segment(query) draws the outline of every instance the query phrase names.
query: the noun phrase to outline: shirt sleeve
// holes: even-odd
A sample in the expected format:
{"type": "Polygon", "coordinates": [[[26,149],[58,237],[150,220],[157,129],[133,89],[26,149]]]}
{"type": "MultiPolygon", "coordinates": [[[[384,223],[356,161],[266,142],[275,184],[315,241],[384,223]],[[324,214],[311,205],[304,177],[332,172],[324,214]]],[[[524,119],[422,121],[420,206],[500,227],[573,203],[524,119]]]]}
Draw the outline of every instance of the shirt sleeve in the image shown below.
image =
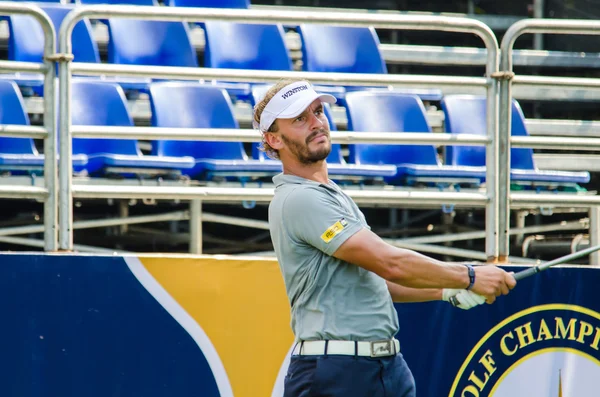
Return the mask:
{"type": "Polygon", "coordinates": [[[290,237],[310,245],[331,256],[335,253],[338,248],[349,238],[364,227],[361,221],[344,207],[333,195],[326,191],[324,187],[297,189],[288,197],[284,205],[284,223],[290,237]]]}

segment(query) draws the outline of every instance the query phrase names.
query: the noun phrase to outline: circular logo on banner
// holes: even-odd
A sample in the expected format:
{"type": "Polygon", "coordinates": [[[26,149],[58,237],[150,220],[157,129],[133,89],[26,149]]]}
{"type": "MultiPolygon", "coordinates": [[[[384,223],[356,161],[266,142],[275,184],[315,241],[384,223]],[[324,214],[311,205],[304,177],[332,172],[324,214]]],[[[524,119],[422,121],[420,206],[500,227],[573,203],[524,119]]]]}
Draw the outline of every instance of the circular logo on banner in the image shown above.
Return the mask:
{"type": "Polygon", "coordinates": [[[478,397],[482,396],[499,397],[576,397],[597,396],[600,376],[600,314],[592,310],[578,306],[561,304],[551,304],[533,307],[522,311],[506,319],[493,328],[478,342],[462,365],[453,383],[448,397],[478,397]]]}

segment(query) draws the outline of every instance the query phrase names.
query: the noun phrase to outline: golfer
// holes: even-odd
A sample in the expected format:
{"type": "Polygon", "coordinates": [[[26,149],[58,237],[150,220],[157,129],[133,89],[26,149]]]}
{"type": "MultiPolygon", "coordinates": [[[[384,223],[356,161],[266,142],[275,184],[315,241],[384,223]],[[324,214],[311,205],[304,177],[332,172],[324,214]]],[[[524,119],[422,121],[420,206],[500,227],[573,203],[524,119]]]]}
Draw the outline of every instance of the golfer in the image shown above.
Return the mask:
{"type": "Polygon", "coordinates": [[[495,266],[472,266],[468,264],[449,264],[388,244],[371,231],[364,216],[350,197],[328,178],[326,159],[331,149],[329,123],[323,112],[323,102],[335,103],[334,97],[317,93],[308,81],[287,80],[274,85],[254,108],[254,121],[262,133],[264,150],[269,156],[282,161],[283,173],[274,177],[275,194],[269,208],[269,221],[271,236],[283,276],[291,308],[291,324],[296,340],[284,386],[286,397],[332,396],[347,397],[415,397],[416,391],[413,376],[403,358],[398,340],[394,338],[399,329],[397,314],[392,302],[415,302],[448,299],[462,309],[468,309],[485,302],[492,303],[497,297],[508,292],[517,284],[512,275],[495,266]]]}

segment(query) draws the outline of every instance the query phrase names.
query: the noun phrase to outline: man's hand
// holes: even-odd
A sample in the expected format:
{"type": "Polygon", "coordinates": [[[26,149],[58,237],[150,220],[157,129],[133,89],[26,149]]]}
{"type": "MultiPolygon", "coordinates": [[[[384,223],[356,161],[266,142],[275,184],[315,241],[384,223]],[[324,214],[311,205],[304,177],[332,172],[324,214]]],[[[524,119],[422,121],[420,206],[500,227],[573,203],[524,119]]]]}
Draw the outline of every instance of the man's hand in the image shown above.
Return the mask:
{"type": "Polygon", "coordinates": [[[479,305],[483,304],[486,300],[486,298],[482,296],[476,294],[472,291],[468,290],[454,289],[443,289],[442,294],[442,300],[450,302],[454,306],[464,310],[467,310],[479,305]]]}
{"type": "Polygon", "coordinates": [[[475,274],[475,282],[470,290],[476,294],[485,297],[487,303],[493,303],[498,296],[503,295],[507,295],[511,289],[515,287],[516,281],[512,273],[509,273],[498,267],[493,265],[485,265],[483,266],[474,266],[475,274]]]}

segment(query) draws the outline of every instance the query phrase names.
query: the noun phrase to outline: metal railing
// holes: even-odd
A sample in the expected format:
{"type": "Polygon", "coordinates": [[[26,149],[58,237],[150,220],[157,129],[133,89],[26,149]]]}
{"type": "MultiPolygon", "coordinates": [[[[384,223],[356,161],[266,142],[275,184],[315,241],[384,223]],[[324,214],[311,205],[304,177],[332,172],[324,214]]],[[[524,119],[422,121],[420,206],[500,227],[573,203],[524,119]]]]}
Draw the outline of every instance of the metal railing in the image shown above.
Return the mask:
{"type": "MultiPolygon", "coordinates": [[[[44,187],[29,186],[25,187],[0,185],[0,197],[44,200],[44,239],[43,246],[46,251],[53,251],[58,248],[57,207],[58,180],[56,167],[57,163],[56,136],[56,121],[55,100],[49,100],[44,102],[44,127],[9,125],[0,126],[0,132],[3,136],[36,138],[44,139],[44,187]]],[[[55,53],[56,43],[55,31],[51,20],[39,7],[30,4],[11,2],[0,2],[0,15],[27,15],[35,18],[42,28],[44,36],[44,54],[43,63],[7,61],[0,61],[0,69],[1,73],[24,72],[42,73],[45,75],[44,82],[45,95],[54,97],[55,89],[55,61],[58,60],[55,53]]]]}
{"type": "MultiPolygon", "coordinates": [[[[510,151],[511,145],[518,147],[531,147],[570,150],[598,150],[600,141],[595,138],[511,137],[511,117],[512,89],[513,85],[527,88],[544,86],[551,90],[559,92],[566,88],[580,92],[579,97],[589,99],[582,92],[596,95],[600,87],[600,79],[563,77],[527,76],[513,76],[513,48],[517,38],[526,33],[579,34],[591,34],[600,35],[600,21],[530,19],[517,22],[508,29],[501,42],[501,68],[505,78],[500,81],[499,98],[499,128],[498,145],[501,149],[498,160],[500,164],[510,164],[510,151]]],[[[597,213],[600,202],[600,196],[574,197],[552,197],[552,195],[510,194],[510,176],[509,167],[501,167],[499,174],[499,194],[504,197],[509,197],[509,200],[501,200],[499,208],[499,235],[498,244],[500,260],[509,256],[510,203],[553,206],[580,205],[590,207],[590,233],[593,245],[600,239],[597,213]]],[[[593,254],[591,262],[595,265],[600,265],[598,254],[593,254]]],[[[535,96],[536,100],[548,98],[535,96]]]]}
{"type": "MultiPolygon", "coordinates": [[[[497,226],[498,200],[496,192],[497,146],[497,83],[492,77],[498,70],[498,44],[492,31],[484,24],[473,19],[433,16],[395,15],[376,14],[239,10],[194,8],[185,9],[129,6],[86,6],[75,9],[64,20],[59,33],[60,54],[71,55],[71,34],[76,23],[84,17],[99,19],[112,17],[161,20],[168,21],[190,21],[222,20],[249,23],[272,23],[295,24],[309,23],[346,26],[358,26],[388,29],[433,30],[471,33],[481,37],[487,50],[486,77],[464,77],[292,72],[224,69],[117,65],[69,63],[67,59],[59,65],[60,153],[60,194],[59,201],[60,249],[69,250],[73,248],[72,229],[72,198],[90,195],[97,197],[148,197],[160,199],[176,198],[191,200],[268,200],[272,193],[264,190],[254,192],[250,189],[182,188],[171,191],[167,188],[131,187],[73,186],[71,172],[71,138],[81,136],[94,136],[97,131],[85,126],[73,128],[70,124],[70,80],[73,73],[93,75],[136,76],[197,80],[202,79],[216,79],[244,82],[275,82],[283,78],[304,78],[316,83],[355,85],[376,85],[445,87],[486,90],[488,99],[487,120],[488,138],[466,137],[463,143],[486,144],[487,178],[487,193],[413,192],[351,192],[356,201],[367,200],[372,203],[379,202],[398,204],[412,202],[435,204],[453,204],[484,205],[486,209],[487,236],[486,241],[486,255],[491,258],[497,257],[497,226]]],[[[433,138],[415,135],[411,141],[401,135],[371,134],[369,141],[358,134],[346,135],[340,133],[333,136],[341,142],[355,142],[360,139],[364,142],[425,144],[434,142],[442,144],[457,144],[457,139],[433,138]]],[[[210,132],[189,130],[169,133],[169,139],[215,139],[210,132]]],[[[231,131],[218,134],[218,140],[256,140],[257,136],[249,137],[250,132],[231,131]]],[[[143,133],[150,131],[132,127],[131,129],[111,130],[112,137],[149,137],[143,133]]],[[[197,202],[191,206],[192,218],[197,219],[202,208],[197,202]]],[[[198,234],[202,226],[192,224],[191,233],[198,234]]]]}
{"type": "Polygon", "coordinates": [[[6,125],[0,131],[5,136],[41,138],[45,140],[44,186],[0,186],[0,197],[44,199],[44,250],[73,250],[73,197],[108,198],[174,199],[191,201],[190,211],[192,250],[201,252],[201,234],[202,202],[243,201],[268,202],[274,192],[270,189],[200,187],[74,185],[72,179],[71,138],[76,137],[95,138],[164,139],[235,141],[259,141],[259,134],[252,130],[173,129],[133,127],[70,126],[70,87],[72,74],[157,77],[188,80],[215,79],[244,82],[274,82],[282,78],[305,78],[314,82],[341,85],[388,85],[396,87],[432,87],[453,92],[474,90],[487,93],[487,136],[408,133],[404,134],[388,133],[332,132],[332,142],[337,143],[463,145],[486,145],[487,183],[486,192],[446,192],[411,190],[347,190],[357,203],[389,205],[407,204],[421,206],[453,204],[459,207],[486,207],[486,255],[488,259],[508,258],[509,208],[527,208],[539,206],[582,206],[591,208],[592,240],[599,238],[597,228],[600,196],[521,193],[508,194],[509,167],[498,167],[510,163],[509,146],[521,147],[599,150],[600,139],[541,137],[510,137],[510,105],[512,84],[530,91],[529,95],[537,99],[546,91],[560,92],[570,99],[600,99],[600,80],[535,76],[518,76],[512,79],[512,47],[517,37],[524,33],[598,33],[596,21],[569,21],[523,20],[509,29],[502,43],[502,73],[499,67],[499,47],[494,35],[486,25],[472,19],[434,16],[397,15],[354,13],[342,14],[338,13],[142,7],[136,6],[81,6],[72,11],[64,20],[59,35],[60,52],[56,54],[53,26],[47,16],[35,5],[0,3],[0,14],[31,14],[42,24],[45,36],[44,63],[0,61],[0,70],[5,72],[20,71],[45,73],[45,95],[55,92],[55,62],[59,63],[59,101],[60,121],[59,176],[56,169],[57,159],[55,126],[56,122],[55,100],[44,100],[44,127],[6,125]],[[299,72],[167,67],[71,63],[71,34],[76,22],[86,17],[99,19],[112,17],[178,21],[224,20],[251,23],[284,23],[291,24],[312,23],[347,26],[370,26],[387,29],[432,30],[473,33],[480,37],[486,46],[486,77],[391,75],[299,72]],[[498,98],[503,107],[499,117],[498,98]],[[498,90],[498,79],[503,90],[498,90]]]}

